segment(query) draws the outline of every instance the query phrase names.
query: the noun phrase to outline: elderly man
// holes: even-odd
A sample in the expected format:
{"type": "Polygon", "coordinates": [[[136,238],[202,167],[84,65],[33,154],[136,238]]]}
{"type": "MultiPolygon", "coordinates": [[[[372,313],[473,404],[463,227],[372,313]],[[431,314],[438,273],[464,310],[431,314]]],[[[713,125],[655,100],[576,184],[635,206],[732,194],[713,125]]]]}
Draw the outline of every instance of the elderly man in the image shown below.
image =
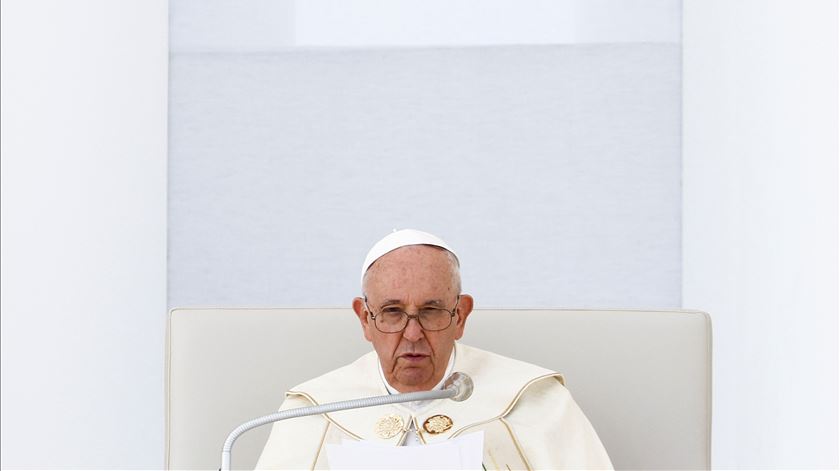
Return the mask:
{"type": "Polygon", "coordinates": [[[352,410],[275,423],[256,468],[329,469],[324,445],[345,439],[366,440],[397,446],[414,446],[434,443],[477,431],[484,431],[484,469],[611,469],[609,458],[591,425],[565,388],[561,374],[455,342],[462,337],[474,298],[461,292],[458,258],[453,250],[438,237],[421,231],[405,230],[390,234],[373,246],[362,267],[362,296],[352,300],[364,334],[375,350],[353,363],[302,384],[288,391],[281,410],[356,398],[437,389],[454,370],[470,374],[476,387],[472,396],[462,403],[446,399],[352,410]]]}

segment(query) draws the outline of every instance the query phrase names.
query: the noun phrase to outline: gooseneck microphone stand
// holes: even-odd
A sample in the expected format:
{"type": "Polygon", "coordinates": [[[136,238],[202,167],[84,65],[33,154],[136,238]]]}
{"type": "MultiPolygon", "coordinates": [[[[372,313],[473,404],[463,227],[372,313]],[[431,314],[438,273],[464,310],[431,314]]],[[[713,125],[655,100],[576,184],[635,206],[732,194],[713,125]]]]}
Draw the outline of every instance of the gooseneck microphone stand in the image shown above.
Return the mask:
{"type": "Polygon", "coordinates": [[[266,424],[288,419],[321,414],[352,409],[371,407],[390,404],[448,398],[459,402],[467,399],[472,394],[473,383],[470,377],[463,373],[455,372],[446,379],[442,390],[424,391],[371,397],[286,410],[253,419],[238,426],[229,434],[223,445],[221,461],[221,471],[229,471],[231,463],[231,450],[238,437],[247,431],[266,424]]]}

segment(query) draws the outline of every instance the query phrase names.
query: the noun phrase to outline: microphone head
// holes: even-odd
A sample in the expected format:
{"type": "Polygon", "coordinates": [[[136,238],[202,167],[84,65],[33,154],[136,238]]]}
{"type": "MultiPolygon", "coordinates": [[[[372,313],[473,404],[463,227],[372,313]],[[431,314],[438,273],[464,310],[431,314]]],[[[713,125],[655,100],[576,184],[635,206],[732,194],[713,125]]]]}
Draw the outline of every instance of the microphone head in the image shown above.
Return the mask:
{"type": "Polygon", "coordinates": [[[454,389],[456,393],[451,399],[458,402],[464,401],[470,397],[473,391],[473,381],[469,376],[461,372],[454,372],[448,377],[444,383],[444,389],[454,389]]]}

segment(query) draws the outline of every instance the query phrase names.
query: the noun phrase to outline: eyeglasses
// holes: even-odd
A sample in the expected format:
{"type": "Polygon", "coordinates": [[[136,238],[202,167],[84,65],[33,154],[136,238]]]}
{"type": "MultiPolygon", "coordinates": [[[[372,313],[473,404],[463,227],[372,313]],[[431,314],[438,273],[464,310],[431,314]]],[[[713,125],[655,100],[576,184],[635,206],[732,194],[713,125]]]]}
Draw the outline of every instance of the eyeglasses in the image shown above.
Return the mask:
{"type": "Polygon", "coordinates": [[[460,300],[460,296],[456,299],[456,303],[452,310],[440,308],[426,307],[419,309],[417,313],[412,315],[407,313],[399,307],[386,307],[376,314],[368,307],[365,295],[364,300],[365,307],[371,318],[374,322],[376,329],[384,333],[396,333],[401,332],[407,327],[408,323],[412,318],[417,320],[423,330],[430,331],[439,331],[444,330],[450,326],[457,310],[458,304],[460,300]]]}

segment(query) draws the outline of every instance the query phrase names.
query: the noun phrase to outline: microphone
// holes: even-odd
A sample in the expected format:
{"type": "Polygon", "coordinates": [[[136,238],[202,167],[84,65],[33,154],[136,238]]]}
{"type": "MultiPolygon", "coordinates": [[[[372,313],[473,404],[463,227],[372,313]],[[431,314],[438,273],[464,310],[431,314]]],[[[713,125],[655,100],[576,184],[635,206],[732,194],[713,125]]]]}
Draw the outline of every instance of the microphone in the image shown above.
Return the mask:
{"type": "Polygon", "coordinates": [[[474,385],[472,379],[464,373],[458,372],[454,372],[448,377],[444,383],[444,390],[454,390],[456,394],[449,398],[457,402],[461,402],[469,398],[473,391],[474,385]]]}
{"type": "Polygon", "coordinates": [[[364,408],[390,404],[448,398],[460,402],[469,398],[473,390],[473,380],[463,372],[454,372],[445,380],[443,390],[423,391],[371,397],[286,410],[253,419],[240,425],[229,434],[223,445],[220,471],[230,471],[232,447],[239,436],[252,429],[263,425],[283,420],[351,409],[364,408]]]}

